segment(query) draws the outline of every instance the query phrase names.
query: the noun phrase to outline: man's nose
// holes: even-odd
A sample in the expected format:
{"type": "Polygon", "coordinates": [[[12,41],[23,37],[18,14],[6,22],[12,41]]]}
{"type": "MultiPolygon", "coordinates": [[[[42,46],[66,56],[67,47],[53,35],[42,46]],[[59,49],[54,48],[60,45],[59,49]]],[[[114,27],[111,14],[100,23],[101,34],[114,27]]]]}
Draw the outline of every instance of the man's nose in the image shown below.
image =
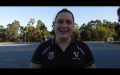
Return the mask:
{"type": "Polygon", "coordinates": [[[67,23],[64,21],[62,25],[62,27],[67,27],[67,23]]]}

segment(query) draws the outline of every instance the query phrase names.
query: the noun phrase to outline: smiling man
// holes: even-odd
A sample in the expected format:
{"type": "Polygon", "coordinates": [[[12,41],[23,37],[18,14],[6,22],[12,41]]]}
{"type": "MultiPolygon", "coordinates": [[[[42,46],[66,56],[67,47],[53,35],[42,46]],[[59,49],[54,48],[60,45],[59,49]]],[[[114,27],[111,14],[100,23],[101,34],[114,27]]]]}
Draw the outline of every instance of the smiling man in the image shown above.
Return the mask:
{"type": "Polygon", "coordinates": [[[35,51],[30,64],[30,68],[96,68],[95,63],[94,57],[93,56],[89,48],[86,44],[81,41],[79,41],[71,37],[74,29],[74,18],[73,13],[66,9],[62,9],[64,10],[59,11],[56,16],[54,26],[55,31],[55,35],[53,39],[47,41],[40,44],[35,51]]]}

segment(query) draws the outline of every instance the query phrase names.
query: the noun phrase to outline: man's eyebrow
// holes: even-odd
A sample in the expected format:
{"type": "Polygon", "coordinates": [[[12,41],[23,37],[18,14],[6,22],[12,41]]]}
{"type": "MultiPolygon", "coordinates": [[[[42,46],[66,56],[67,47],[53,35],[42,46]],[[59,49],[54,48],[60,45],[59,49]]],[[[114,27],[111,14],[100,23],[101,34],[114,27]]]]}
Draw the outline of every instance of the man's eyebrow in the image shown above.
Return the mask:
{"type": "Polygon", "coordinates": [[[66,21],[70,21],[72,20],[68,20],[66,21]]]}
{"type": "MultiPolygon", "coordinates": [[[[60,20],[64,20],[62,19],[57,19],[60,20]]],[[[70,21],[72,20],[68,20],[66,21],[70,21]]]]}

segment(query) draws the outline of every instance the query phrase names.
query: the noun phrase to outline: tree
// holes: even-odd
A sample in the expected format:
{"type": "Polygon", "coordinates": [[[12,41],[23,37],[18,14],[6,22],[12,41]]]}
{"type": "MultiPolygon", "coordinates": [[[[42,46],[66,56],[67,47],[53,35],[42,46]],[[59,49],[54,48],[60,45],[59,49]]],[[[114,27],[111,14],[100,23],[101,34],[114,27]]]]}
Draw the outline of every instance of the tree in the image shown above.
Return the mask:
{"type": "Polygon", "coordinates": [[[0,41],[2,42],[5,37],[4,36],[4,26],[0,25],[0,41]]]}
{"type": "Polygon", "coordinates": [[[2,25],[0,25],[0,31],[1,33],[4,28],[4,26],[2,25]]]}
{"type": "Polygon", "coordinates": [[[74,29],[77,29],[78,31],[79,27],[77,23],[76,23],[74,23],[74,29]]]}
{"type": "Polygon", "coordinates": [[[33,18],[31,18],[27,25],[27,27],[25,27],[26,33],[27,31],[26,36],[28,37],[26,37],[28,41],[28,42],[32,41],[32,39],[34,35],[34,28],[33,23],[34,25],[35,21],[33,18]]]}
{"type": "Polygon", "coordinates": [[[43,31],[42,32],[43,37],[44,36],[49,35],[51,35],[49,31],[45,30],[43,31]]]}
{"type": "Polygon", "coordinates": [[[53,30],[49,33],[52,35],[55,35],[55,30],[53,30]]]}
{"type": "Polygon", "coordinates": [[[91,35],[90,39],[94,41],[96,41],[98,37],[98,34],[95,28],[92,28],[90,29],[91,35]]]}
{"type": "Polygon", "coordinates": [[[26,29],[22,26],[20,26],[20,31],[19,36],[22,40],[24,38],[22,38],[25,30],[23,29],[26,29]]]}
{"type": "Polygon", "coordinates": [[[41,40],[45,41],[45,40],[44,36],[51,35],[49,31],[47,30],[42,31],[41,33],[43,37],[43,39],[41,40]]]}
{"type": "Polygon", "coordinates": [[[80,35],[81,31],[76,29],[74,29],[73,32],[72,37],[78,40],[80,40],[81,35],[80,37],[80,35]]]}
{"type": "Polygon", "coordinates": [[[91,35],[91,31],[90,30],[86,30],[87,35],[87,39],[90,40],[91,35]]]}
{"type": "Polygon", "coordinates": [[[95,23],[96,21],[96,28],[99,27],[103,27],[103,25],[101,21],[101,20],[96,19],[95,23]]]}
{"type": "Polygon", "coordinates": [[[96,29],[98,33],[98,39],[101,40],[101,41],[106,39],[108,35],[106,28],[107,27],[99,27],[96,29]]]}
{"type": "Polygon", "coordinates": [[[12,38],[16,39],[17,38],[18,40],[18,33],[20,26],[20,25],[19,21],[15,20],[14,21],[13,23],[12,21],[12,28],[14,35],[14,37],[12,38]]]}
{"type": "Polygon", "coordinates": [[[17,41],[18,39],[18,33],[20,26],[20,25],[19,21],[15,20],[13,20],[15,21],[11,23],[13,24],[8,24],[6,30],[6,32],[5,32],[7,35],[7,39],[10,41],[17,41]]]}
{"type": "Polygon", "coordinates": [[[39,21],[38,19],[36,28],[38,28],[42,31],[47,30],[47,28],[44,23],[40,20],[39,21]]]}
{"type": "MultiPolygon", "coordinates": [[[[37,41],[44,40],[44,36],[47,35],[55,35],[54,25],[55,21],[54,20],[51,26],[53,27],[53,28],[50,33],[47,29],[47,28],[44,23],[40,20],[37,21],[37,23],[36,27],[33,26],[35,22],[35,21],[32,17],[28,22],[28,23],[25,27],[21,26],[20,25],[19,21],[15,20],[14,21],[14,22],[8,24],[7,27],[8,28],[4,28],[1,24],[0,27],[0,37],[2,40],[3,41],[15,41],[19,38],[21,39],[25,39],[25,35],[24,31],[28,32],[26,33],[26,37],[27,41],[37,41]]],[[[107,20],[104,19],[101,23],[101,20],[97,19],[95,20],[91,20],[86,24],[84,23],[79,27],[77,23],[74,23],[74,30],[72,36],[77,39],[86,40],[106,40],[107,37],[112,37],[110,36],[114,37],[115,40],[119,40],[120,36],[120,27],[119,23],[115,22],[111,22],[107,20]]]]}
{"type": "Polygon", "coordinates": [[[81,31],[81,40],[85,41],[89,41],[91,36],[91,32],[88,30],[84,31],[81,31]]]}
{"type": "Polygon", "coordinates": [[[106,26],[107,21],[105,20],[103,20],[102,23],[103,23],[103,27],[107,27],[106,26]]]}
{"type": "Polygon", "coordinates": [[[87,29],[86,26],[88,26],[84,23],[80,26],[79,30],[83,31],[87,29]]]}
{"type": "Polygon", "coordinates": [[[53,30],[54,28],[55,20],[54,22],[53,20],[52,25],[53,30]]]}
{"type": "Polygon", "coordinates": [[[0,25],[0,35],[3,35],[4,26],[0,25]]]}
{"type": "Polygon", "coordinates": [[[27,25],[28,27],[33,25],[35,22],[36,21],[32,18],[31,18],[27,25]]]}
{"type": "Polygon", "coordinates": [[[41,42],[43,39],[43,35],[42,37],[41,31],[38,31],[36,34],[35,39],[36,41],[41,42]]]}

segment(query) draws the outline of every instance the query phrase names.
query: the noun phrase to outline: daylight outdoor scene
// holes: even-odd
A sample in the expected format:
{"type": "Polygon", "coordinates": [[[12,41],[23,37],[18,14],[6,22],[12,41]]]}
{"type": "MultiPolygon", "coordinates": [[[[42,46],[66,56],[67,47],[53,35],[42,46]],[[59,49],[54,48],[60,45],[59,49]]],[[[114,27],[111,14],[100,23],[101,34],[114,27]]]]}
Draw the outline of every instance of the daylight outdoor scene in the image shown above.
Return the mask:
{"type": "Polygon", "coordinates": [[[79,41],[81,41],[87,44],[91,51],[95,60],[96,69],[97,68],[120,68],[120,59],[119,61],[120,53],[120,6],[102,7],[93,6],[93,7],[88,6],[84,7],[85,6],[71,7],[46,7],[40,7],[42,6],[34,7],[26,7],[28,6],[22,7],[17,7],[13,6],[15,7],[0,7],[0,34],[0,68],[29,68],[32,57],[36,49],[40,44],[50,40],[54,38],[55,34],[54,23],[55,25],[55,18],[58,12],[64,8],[69,10],[73,13],[75,21],[74,24],[74,29],[72,35],[73,38],[79,41]]]}

